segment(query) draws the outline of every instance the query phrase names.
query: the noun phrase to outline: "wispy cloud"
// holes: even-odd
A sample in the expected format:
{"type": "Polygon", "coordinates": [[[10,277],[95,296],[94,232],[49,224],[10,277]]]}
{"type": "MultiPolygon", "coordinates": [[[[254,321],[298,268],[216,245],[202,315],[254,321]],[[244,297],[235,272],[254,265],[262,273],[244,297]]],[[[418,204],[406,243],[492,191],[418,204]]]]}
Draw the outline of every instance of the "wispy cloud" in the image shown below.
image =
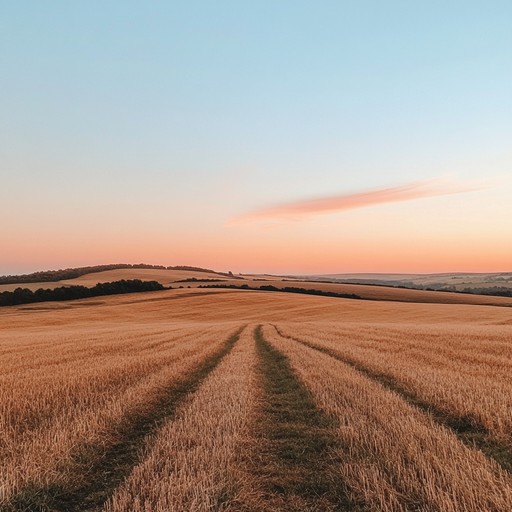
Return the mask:
{"type": "Polygon", "coordinates": [[[480,186],[450,182],[444,179],[436,179],[428,181],[419,181],[392,187],[371,189],[353,193],[307,199],[284,203],[258,209],[236,217],[230,221],[235,224],[261,220],[281,219],[295,220],[321,213],[334,212],[366,207],[374,205],[412,200],[421,198],[462,193],[482,189],[480,186]]]}

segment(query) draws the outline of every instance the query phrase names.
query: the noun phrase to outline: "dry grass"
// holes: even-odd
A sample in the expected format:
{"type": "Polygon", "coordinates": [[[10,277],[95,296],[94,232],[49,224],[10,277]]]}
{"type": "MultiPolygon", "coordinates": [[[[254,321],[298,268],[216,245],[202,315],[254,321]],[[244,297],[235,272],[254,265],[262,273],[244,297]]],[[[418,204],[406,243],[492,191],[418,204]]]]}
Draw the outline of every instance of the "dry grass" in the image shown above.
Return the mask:
{"type": "Polygon", "coordinates": [[[494,510],[501,511],[512,509],[512,478],[478,451],[466,447],[449,431],[435,424],[430,417],[413,408],[398,396],[333,358],[278,335],[275,329],[267,327],[264,335],[289,357],[292,367],[311,390],[318,404],[339,423],[337,431],[341,464],[332,470],[351,488],[356,500],[364,504],[367,510],[391,511],[432,510],[449,512],[494,510]]]}
{"type": "Polygon", "coordinates": [[[240,450],[247,435],[249,419],[252,413],[255,387],[254,376],[255,352],[251,329],[246,329],[233,350],[183,406],[174,420],[163,427],[156,435],[142,462],[134,468],[130,476],[116,492],[105,508],[109,512],[135,512],[150,511],[198,512],[214,510],[237,510],[239,497],[244,491],[245,482],[240,467],[240,450]]]}
{"type": "Polygon", "coordinates": [[[112,494],[111,510],[260,510],[332,510],[356,503],[362,511],[512,511],[512,478],[479,450],[465,446],[453,431],[410,403],[412,396],[448,416],[470,419],[490,432],[498,443],[510,442],[512,316],[509,308],[500,307],[363,301],[288,294],[230,290],[190,290],[186,289],[57,303],[5,308],[0,313],[0,510],[50,511],[98,510],[112,494]],[[259,350],[257,362],[248,328],[227,358],[227,339],[243,324],[261,324],[274,350],[259,350]],[[335,353],[349,364],[292,340],[280,337],[271,323],[284,333],[335,353]]]}
{"type": "MultiPolygon", "coordinates": [[[[282,288],[289,286],[347,294],[354,294],[368,300],[442,304],[498,305],[507,306],[512,306],[512,299],[503,297],[497,297],[457,293],[407,289],[379,286],[336,283],[306,282],[298,281],[280,281],[276,280],[268,284],[282,288]]],[[[251,283],[247,283],[252,286],[266,283],[251,283]]],[[[235,282],[231,284],[239,284],[235,282]]]]}
{"type": "Polygon", "coordinates": [[[332,420],[317,407],[309,390],[292,370],[286,357],[270,345],[263,336],[261,325],[254,332],[258,354],[258,392],[251,432],[253,441],[247,445],[246,467],[254,490],[251,496],[245,496],[243,510],[267,512],[340,511],[348,510],[351,505],[346,488],[341,481],[329,478],[329,467],[335,463],[332,450],[335,441],[332,420]]]}
{"type": "Polygon", "coordinates": [[[92,338],[85,337],[42,338],[38,344],[17,339],[16,344],[24,349],[21,353],[29,368],[19,367],[19,354],[3,343],[3,370],[0,388],[1,429],[4,434],[0,448],[0,485],[2,502],[30,500],[32,495],[44,495],[47,489],[78,486],[83,475],[82,464],[90,464],[95,455],[117,441],[118,431],[128,417],[142,414],[156,402],[164,391],[187,376],[202,361],[211,356],[229,334],[228,326],[215,326],[207,330],[190,328],[168,333],[156,332],[146,329],[120,335],[111,331],[92,338]]]}
{"type": "Polygon", "coordinates": [[[359,367],[366,368],[381,378],[389,378],[408,394],[433,407],[462,429],[480,429],[486,431],[497,441],[512,446],[512,342],[510,327],[506,326],[443,325],[439,326],[374,326],[325,324],[319,325],[284,326],[282,332],[306,341],[322,349],[326,349],[359,367]]]}

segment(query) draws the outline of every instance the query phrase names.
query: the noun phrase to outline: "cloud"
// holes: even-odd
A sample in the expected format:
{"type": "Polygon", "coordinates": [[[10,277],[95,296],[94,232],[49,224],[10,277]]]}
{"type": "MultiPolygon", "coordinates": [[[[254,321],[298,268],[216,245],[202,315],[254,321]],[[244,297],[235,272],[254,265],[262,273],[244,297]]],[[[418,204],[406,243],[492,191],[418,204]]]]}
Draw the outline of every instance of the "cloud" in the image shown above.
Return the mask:
{"type": "Polygon", "coordinates": [[[323,213],[336,212],[387,203],[392,203],[430,197],[462,193],[478,190],[483,187],[474,185],[453,183],[443,179],[436,179],[428,181],[419,181],[392,187],[371,189],[354,193],[301,200],[279,204],[255,210],[233,218],[231,224],[244,223],[253,221],[277,219],[294,220],[303,219],[310,216],[323,213]]]}

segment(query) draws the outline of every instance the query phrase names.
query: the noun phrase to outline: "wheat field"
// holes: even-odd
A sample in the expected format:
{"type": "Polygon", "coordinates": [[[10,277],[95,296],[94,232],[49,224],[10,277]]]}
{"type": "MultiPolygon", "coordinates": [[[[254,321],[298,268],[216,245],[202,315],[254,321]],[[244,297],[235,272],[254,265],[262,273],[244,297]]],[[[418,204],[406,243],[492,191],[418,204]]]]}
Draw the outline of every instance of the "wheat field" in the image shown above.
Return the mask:
{"type": "Polygon", "coordinates": [[[260,291],[184,289],[3,308],[0,312],[0,511],[103,511],[107,512],[224,511],[502,511],[512,510],[512,310],[506,307],[460,304],[432,304],[344,299],[260,291]]]}

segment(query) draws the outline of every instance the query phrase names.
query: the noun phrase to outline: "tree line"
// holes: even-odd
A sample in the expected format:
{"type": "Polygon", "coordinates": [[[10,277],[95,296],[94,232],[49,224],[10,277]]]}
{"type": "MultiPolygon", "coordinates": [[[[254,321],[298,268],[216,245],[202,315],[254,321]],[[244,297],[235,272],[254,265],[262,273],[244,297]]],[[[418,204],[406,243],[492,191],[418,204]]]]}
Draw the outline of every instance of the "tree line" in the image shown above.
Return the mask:
{"type": "Polygon", "coordinates": [[[507,287],[488,287],[484,288],[473,287],[469,288],[464,288],[461,293],[488,295],[506,297],[512,297],[512,289],[507,287]]]}
{"type": "Polygon", "coordinates": [[[251,287],[247,284],[239,285],[228,284],[222,285],[199,285],[198,288],[223,288],[247,290],[264,291],[270,291],[294,293],[332,297],[355,299],[362,299],[364,298],[356,294],[342,293],[337,292],[303,288],[295,287],[285,287],[281,288],[271,285],[265,285],[257,287],[251,287]]]}
{"type": "Polygon", "coordinates": [[[62,301],[80,299],[99,296],[140,292],[156,291],[167,289],[160,283],[156,281],[144,281],[137,279],[132,280],[122,280],[97,284],[90,288],[80,285],[68,286],[64,286],[53,289],[40,289],[33,291],[27,288],[17,288],[13,291],[0,292],[0,307],[48,301],[62,301]]]}

